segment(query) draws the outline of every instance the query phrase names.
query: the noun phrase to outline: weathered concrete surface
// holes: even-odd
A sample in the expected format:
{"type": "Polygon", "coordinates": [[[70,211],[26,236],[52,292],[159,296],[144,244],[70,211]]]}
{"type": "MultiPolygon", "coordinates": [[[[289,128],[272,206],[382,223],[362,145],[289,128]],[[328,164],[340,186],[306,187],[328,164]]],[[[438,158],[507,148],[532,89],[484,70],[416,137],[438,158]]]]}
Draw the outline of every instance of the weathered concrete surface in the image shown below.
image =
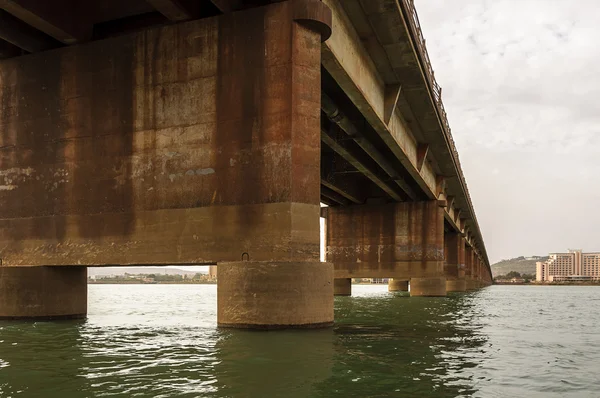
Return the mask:
{"type": "Polygon", "coordinates": [[[468,289],[466,288],[467,284],[465,279],[447,279],[446,282],[446,291],[449,292],[464,292],[468,289]]]}
{"type": "Polygon", "coordinates": [[[327,226],[327,261],[334,264],[336,278],[367,277],[409,279],[415,277],[430,277],[443,276],[443,211],[435,201],[409,203],[395,203],[383,205],[367,205],[336,207],[329,207],[327,226]]]}
{"type": "Polygon", "coordinates": [[[476,280],[470,278],[466,278],[465,281],[465,287],[466,291],[471,291],[479,289],[479,282],[476,280]]]}
{"type": "Polygon", "coordinates": [[[0,61],[0,257],[5,265],[83,265],[205,263],[240,259],[245,251],[254,260],[317,260],[319,255],[320,139],[320,104],[321,32],[327,32],[327,8],[317,1],[290,1],[218,17],[145,30],[131,35],[0,61]]]}
{"type": "Polygon", "coordinates": [[[333,306],[334,291],[333,284],[333,268],[331,264],[318,262],[236,262],[234,263],[218,263],[219,277],[217,298],[218,302],[218,325],[222,327],[245,328],[295,328],[332,326],[334,317],[333,306]]]}
{"type": "Polygon", "coordinates": [[[446,219],[456,230],[462,232],[468,227],[481,250],[483,258],[487,259],[481,234],[449,128],[440,98],[441,90],[431,83],[432,73],[428,62],[419,45],[423,37],[419,29],[413,29],[413,14],[404,8],[413,1],[383,0],[323,0],[333,11],[333,33],[331,39],[323,44],[323,65],[387,146],[429,199],[452,196],[455,202],[447,208],[446,219]],[[400,87],[400,93],[395,111],[386,117],[386,93],[392,87],[400,87]],[[420,156],[423,147],[427,156],[420,156]],[[440,178],[444,187],[440,190],[440,178]]]}
{"type": "Polygon", "coordinates": [[[416,296],[437,297],[446,296],[446,280],[443,276],[438,278],[412,278],[410,281],[410,297],[416,296]]]}
{"type": "Polygon", "coordinates": [[[389,292],[402,291],[408,291],[409,289],[409,281],[405,280],[390,279],[388,282],[388,290],[389,292]]]}
{"type": "Polygon", "coordinates": [[[351,278],[337,278],[335,279],[334,280],[334,296],[351,296],[352,286],[351,282],[351,278]]]}
{"type": "Polygon", "coordinates": [[[87,267],[22,267],[18,268],[12,267],[0,267],[0,319],[61,319],[84,318],[87,313],[87,267]]]}
{"type": "Polygon", "coordinates": [[[445,233],[444,239],[445,255],[444,273],[447,279],[446,288],[447,292],[451,292],[456,291],[460,292],[465,291],[465,284],[464,280],[465,276],[465,243],[464,238],[459,234],[451,231],[445,233]]]}

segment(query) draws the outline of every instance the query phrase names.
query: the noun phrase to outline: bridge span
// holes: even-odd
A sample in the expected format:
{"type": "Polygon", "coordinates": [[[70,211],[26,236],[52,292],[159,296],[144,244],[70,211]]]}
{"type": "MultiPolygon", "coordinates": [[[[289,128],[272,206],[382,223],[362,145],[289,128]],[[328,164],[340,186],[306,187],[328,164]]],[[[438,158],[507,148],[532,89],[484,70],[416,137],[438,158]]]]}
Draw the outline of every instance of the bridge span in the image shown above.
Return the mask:
{"type": "Polygon", "coordinates": [[[86,266],[219,264],[218,324],[229,328],[323,327],[333,323],[333,294],[350,294],[350,280],[355,277],[393,277],[390,290],[410,290],[412,296],[444,296],[449,292],[472,290],[491,284],[491,271],[482,237],[412,0],[113,0],[78,2],[67,0],[0,0],[0,318],[57,318],[85,316],[87,309],[86,266]],[[319,215],[326,217],[326,262],[319,261],[319,215]]]}

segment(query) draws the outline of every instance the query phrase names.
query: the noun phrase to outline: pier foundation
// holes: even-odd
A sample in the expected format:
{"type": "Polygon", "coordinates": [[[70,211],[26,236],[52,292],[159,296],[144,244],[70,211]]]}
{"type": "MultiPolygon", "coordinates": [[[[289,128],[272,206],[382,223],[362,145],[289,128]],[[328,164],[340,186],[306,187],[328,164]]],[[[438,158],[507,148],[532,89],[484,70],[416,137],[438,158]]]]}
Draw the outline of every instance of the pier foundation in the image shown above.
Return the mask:
{"type": "Polygon", "coordinates": [[[388,282],[388,291],[390,292],[403,291],[408,291],[409,289],[409,282],[408,280],[404,280],[390,279],[388,282]]]}
{"type": "Polygon", "coordinates": [[[333,268],[331,264],[318,262],[245,262],[219,263],[219,279],[217,291],[218,309],[218,326],[222,327],[264,329],[291,328],[313,328],[331,326],[333,322],[333,308],[332,304],[333,290],[333,268]]]}
{"type": "Polygon", "coordinates": [[[334,295],[337,296],[351,296],[351,278],[338,278],[334,279],[334,295]]]}
{"type": "Polygon", "coordinates": [[[420,296],[427,297],[435,297],[446,296],[446,277],[440,277],[438,278],[412,278],[410,281],[410,293],[411,297],[416,297],[420,296]]]}
{"type": "Polygon", "coordinates": [[[33,319],[40,320],[84,318],[87,313],[87,267],[81,267],[71,266],[69,267],[0,267],[0,319],[33,319]]]}

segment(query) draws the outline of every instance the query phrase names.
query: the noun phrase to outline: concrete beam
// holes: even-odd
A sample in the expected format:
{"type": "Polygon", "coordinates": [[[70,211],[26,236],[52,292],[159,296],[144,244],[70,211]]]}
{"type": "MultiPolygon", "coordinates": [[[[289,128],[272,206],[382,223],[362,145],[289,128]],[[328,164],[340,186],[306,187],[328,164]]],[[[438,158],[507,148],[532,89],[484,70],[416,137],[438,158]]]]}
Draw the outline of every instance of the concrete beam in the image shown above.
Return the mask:
{"type": "Polygon", "coordinates": [[[384,121],[388,126],[390,122],[392,117],[395,111],[398,101],[400,94],[401,88],[400,84],[394,84],[390,85],[386,85],[384,95],[384,121]]]}
{"type": "Polygon", "coordinates": [[[446,199],[448,204],[448,208],[452,208],[454,204],[455,198],[454,196],[447,196],[446,199]]]}
{"type": "Polygon", "coordinates": [[[365,161],[361,159],[359,154],[345,143],[337,140],[329,133],[322,129],[321,130],[321,140],[324,143],[338,154],[377,185],[393,199],[397,201],[402,201],[402,196],[385,181],[389,178],[380,175],[378,171],[367,165],[365,161]]]}
{"type": "Polygon", "coordinates": [[[359,197],[349,193],[347,189],[341,188],[336,184],[322,178],[321,180],[322,190],[323,195],[323,186],[331,191],[336,193],[346,199],[346,201],[356,204],[360,204],[364,201],[360,201],[359,197]]]}
{"type": "Polygon", "coordinates": [[[170,20],[173,21],[182,21],[192,19],[194,15],[191,10],[180,1],[178,0],[147,0],[154,8],[170,20]]]}
{"type": "Polygon", "coordinates": [[[0,59],[4,59],[9,58],[23,54],[23,50],[22,50],[18,47],[4,40],[0,40],[0,59]]]}
{"type": "Polygon", "coordinates": [[[243,7],[243,0],[210,0],[212,4],[216,6],[221,12],[225,13],[237,10],[243,7]]]}
{"type": "Polygon", "coordinates": [[[443,276],[444,246],[443,210],[437,206],[436,201],[421,202],[393,203],[382,205],[370,205],[335,207],[329,209],[327,228],[327,261],[334,264],[335,278],[374,277],[389,277],[406,280],[417,277],[426,278],[443,276]]]}
{"type": "Polygon", "coordinates": [[[334,28],[332,36],[322,45],[323,51],[323,64],[325,68],[354,104],[358,108],[375,131],[387,145],[429,199],[437,199],[435,192],[435,173],[431,166],[427,164],[422,165],[421,171],[417,167],[417,148],[418,144],[403,118],[398,112],[394,112],[389,122],[385,122],[385,93],[387,85],[379,74],[362,41],[338,0],[323,0],[332,10],[334,28]]]}
{"type": "Polygon", "coordinates": [[[366,138],[336,105],[330,97],[322,92],[321,98],[322,108],[324,112],[331,121],[336,124],[344,131],[377,163],[400,188],[406,196],[412,200],[417,200],[417,195],[409,185],[399,174],[395,168],[379,150],[366,138]]]}
{"type": "Polygon", "coordinates": [[[45,33],[59,41],[65,44],[72,44],[84,42],[91,38],[93,25],[90,17],[92,11],[88,10],[89,1],[68,1],[10,0],[0,0],[0,9],[3,9],[27,24],[45,33]]]}
{"type": "Polygon", "coordinates": [[[0,39],[12,44],[28,52],[39,52],[58,47],[61,44],[50,37],[33,28],[7,12],[0,8],[0,39]]]}
{"type": "Polygon", "coordinates": [[[427,155],[429,150],[429,145],[427,144],[419,144],[417,148],[417,168],[420,173],[422,169],[425,161],[427,159],[427,155]]]}
{"type": "Polygon", "coordinates": [[[335,203],[335,204],[344,205],[349,205],[353,203],[352,201],[351,201],[343,195],[333,190],[322,184],[321,189],[321,196],[326,198],[335,203]]]}

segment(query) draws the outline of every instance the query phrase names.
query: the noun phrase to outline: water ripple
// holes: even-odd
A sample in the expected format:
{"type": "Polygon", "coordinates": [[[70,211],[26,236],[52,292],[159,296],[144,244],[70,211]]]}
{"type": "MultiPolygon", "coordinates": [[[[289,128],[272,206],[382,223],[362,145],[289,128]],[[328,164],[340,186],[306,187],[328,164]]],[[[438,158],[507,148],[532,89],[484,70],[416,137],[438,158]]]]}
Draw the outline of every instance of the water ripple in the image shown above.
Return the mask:
{"type": "Polygon", "coordinates": [[[444,298],[410,298],[404,293],[387,293],[384,286],[353,286],[355,297],[335,299],[336,326],[329,330],[258,332],[216,329],[216,290],[214,286],[125,286],[91,285],[89,292],[89,318],[84,321],[50,322],[0,322],[0,397],[38,396],[47,397],[346,397],[350,396],[381,397],[595,397],[600,386],[595,365],[600,357],[600,336],[596,331],[600,316],[600,306],[580,304],[600,302],[600,289],[571,287],[547,288],[496,286],[476,292],[444,298]]]}

